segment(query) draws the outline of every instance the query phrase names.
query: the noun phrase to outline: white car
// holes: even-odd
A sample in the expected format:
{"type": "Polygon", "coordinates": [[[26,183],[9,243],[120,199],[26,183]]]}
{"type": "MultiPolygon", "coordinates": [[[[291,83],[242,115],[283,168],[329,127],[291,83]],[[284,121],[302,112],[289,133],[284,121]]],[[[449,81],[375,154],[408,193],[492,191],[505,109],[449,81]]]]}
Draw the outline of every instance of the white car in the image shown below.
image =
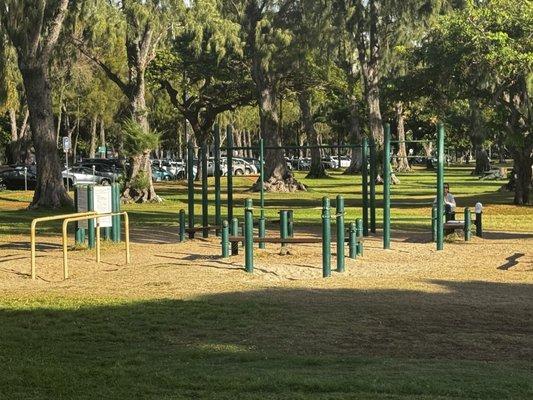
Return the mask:
{"type": "Polygon", "coordinates": [[[70,186],[77,185],[98,184],[99,185],[108,185],[112,183],[112,179],[108,176],[104,176],[96,171],[93,175],[93,169],[81,166],[75,166],[68,169],[66,169],[62,172],[62,176],[65,183],[69,183],[70,186]]]}
{"type": "MultiPolygon", "coordinates": [[[[340,167],[343,168],[347,168],[350,166],[351,162],[351,158],[347,156],[341,156],[340,161],[340,167]]],[[[338,161],[338,158],[337,159],[338,161]]]]}

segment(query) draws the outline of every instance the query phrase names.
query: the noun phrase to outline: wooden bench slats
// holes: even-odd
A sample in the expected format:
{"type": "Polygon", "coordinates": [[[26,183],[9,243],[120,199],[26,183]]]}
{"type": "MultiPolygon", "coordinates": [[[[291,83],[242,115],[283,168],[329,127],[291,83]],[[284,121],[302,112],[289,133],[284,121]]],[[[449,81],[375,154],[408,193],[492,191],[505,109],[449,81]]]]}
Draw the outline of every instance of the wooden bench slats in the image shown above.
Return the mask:
{"type": "Polygon", "coordinates": [[[204,229],[211,230],[218,230],[222,228],[219,226],[209,226],[207,227],[201,227],[187,228],[184,230],[188,233],[193,232],[200,232],[204,230],[204,229]]]}

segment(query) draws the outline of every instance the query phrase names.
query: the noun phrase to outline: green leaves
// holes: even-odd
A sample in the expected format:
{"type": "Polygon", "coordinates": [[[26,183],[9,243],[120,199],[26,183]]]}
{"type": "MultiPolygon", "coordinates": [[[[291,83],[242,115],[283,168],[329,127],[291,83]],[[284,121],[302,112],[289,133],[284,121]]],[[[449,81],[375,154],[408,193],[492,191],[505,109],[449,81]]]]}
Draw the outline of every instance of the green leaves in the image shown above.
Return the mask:
{"type": "Polygon", "coordinates": [[[127,156],[131,157],[139,155],[151,150],[157,148],[160,136],[156,131],[147,130],[140,124],[133,119],[126,119],[122,126],[124,145],[124,151],[127,156]]]}

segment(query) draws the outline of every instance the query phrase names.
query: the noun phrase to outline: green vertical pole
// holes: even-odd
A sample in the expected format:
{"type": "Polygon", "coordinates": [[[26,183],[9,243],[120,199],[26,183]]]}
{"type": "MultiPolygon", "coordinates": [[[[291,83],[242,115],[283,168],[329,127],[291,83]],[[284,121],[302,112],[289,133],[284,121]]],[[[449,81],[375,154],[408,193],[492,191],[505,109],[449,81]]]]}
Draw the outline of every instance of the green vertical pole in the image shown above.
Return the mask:
{"type": "Polygon", "coordinates": [[[188,228],[190,229],[189,234],[189,239],[194,239],[195,235],[194,228],[195,224],[194,199],[195,195],[194,178],[195,180],[194,171],[194,150],[191,142],[187,142],[187,169],[188,191],[188,228]]]}
{"type": "MultiPolygon", "coordinates": [[[[284,210],[280,211],[280,238],[283,239],[287,239],[289,236],[289,231],[288,227],[289,223],[288,218],[288,212],[287,210],[284,210]]],[[[286,243],[282,243],[280,247],[284,248],[287,246],[286,243]]]]}
{"type": "Polygon", "coordinates": [[[244,230],[245,242],[245,269],[247,273],[252,273],[254,268],[253,263],[253,206],[252,199],[246,199],[245,204],[245,226],[244,230]]]}
{"type": "Polygon", "coordinates": [[[229,256],[229,225],[227,220],[224,220],[222,223],[221,237],[222,251],[222,257],[224,258],[228,258],[229,256]]]}
{"type": "MultiPolygon", "coordinates": [[[[76,222],[75,238],[75,242],[78,246],[83,244],[82,239],[81,228],[79,228],[79,224],[80,223],[76,222]]],[[[74,187],[74,203],[76,208],[76,212],[79,212],[78,207],[78,191],[79,191],[78,187],[74,187]]]]}
{"type": "Polygon", "coordinates": [[[384,136],[383,159],[383,249],[390,249],[390,237],[391,233],[390,228],[390,173],[390,124],[386,123],[384,127],[384,136]]]}
{"type": "Polygon", "coordinates": [[[288,225],[288,237],[294,237],[294,212],[293,210],[289,210],[287,211],[288,225]]]}
{"type": "Polygon", "coordinates": [[[362,204],[363,226],[363,231],[365,236],[368,236],[369,230],[369,205],[368,182],[368,140],[365,136],[362,141],[362,145],[361,149],[362,155],[362,204]]]}
{"type": "Polygon", "coordinates": [[[431,226],[432,242],[434,242],[436,241],[437,229],[436,218],[437,220],[437,207],[435,206],[432,207],[431,220],[431,226]]]}
{"type": "MultiPolygon", "coordinates": [[[[238,219],[234,217],[231,221],[230,230],[230,235],[233,236],[238,236],[239,232],[239,223],[238,219]]],[[[238,255],[238,247],[239,243],[237,242],[232,242],[231,245],[231,254],[234,255],[238,255]]]]}
{"type": "Polygon", "coordinates": [[[331,277],[331,244],[330,205],[330,201],[328,197],[323,197],[322,202],[322,257],[323,277],[331,277]]]}
{"type": "MultiPolygon", "coordinates": [[[[112,212],[115,213],[120,212],[120,187],[118,183],[114,183],[112,186],[112,212]]],[[[112,218],[111,239],[114,243],[120,242],[120,216],[113,216],[112,218]]]]}
{"type": "Polygon", "coordinates": [[[220,142],[220,129],[218,125],[215,125],[214,130],[214,170],[215,178],[214,176],[215,196],[215,225],[217,226],[216,231],[217,237],[220,233],[220,228],[222,224],[221,203],[221,172],[220,163],[221,159],[220,142]]]}
{"type": "MultiPolygon", "coordinates": [[[[261,138],[259,141],[259,154],[260,174],[259,178],[260,188],[260,208],[259,231],[259,237],[263,239],[266,235],[266,229],[265,210],[264,181],[264,140],[261,138]]],[[[263,242],[259,242],[259,248],[264,249],[267,245],[263,242]]]]}
{"type": "Polygon", "coordinates": [[[356,227],[357,247],[357,255],[362,256],[363,254],[363,240],[362,242],[363,234],[363,223],[362,219],[358,218],[357,220],[356,218],[356,227]]]}
{"type": "Polygon", "coordinates": [[[179,212],[179,242],[184,242],[186,238],[186,221],[185,210],[181,209],[179,212]]]}
{"type": "Polygon", "coordinates": [[[201,152],[202,160],[201,158],[202,166],[202,225],[204,228],[202,232],[203,234],[203,238],[209,238],[209,228],[208,230],[209,222],[209,212],[208,205],[209,207],[208,198],[208,175],[207,171],[208,165],[208,149],[207,144],[203,144],[201,152]]]}
{"type": "Polygon", "coordinates": [[[344,204],[344,199],[342,195],[338,195],[336,199],[336,212],[337,244],[337,272],[345,272],[345,236],[344,215],[345,211],[344,204]]]}
{"type": "MultiPolygon", "coordinates": [[[[88,222],[88,247],[92,250],[95,246],[95,220],[91,218],[88,222]]],[[[87,199],[88,211],[94,211],[94,186],[90,184],[87,188],[87,199]]]]}
{"type": "Polygon", "coordinates": [[[377,167],[376,144],[374,138],[370,138],[370,173],[369,177],[370,185],[370,230],[372,233],[376,233],[376,189],[377,171],[377,167]]]}
{"type": "Polygon", "coordinates": [[[465,208],[464,211],[464,233],[465,241],[469,241],[471,238],[471,213],[469,208],[465,208]]]}
{"type": "Polygon", "coordinates": [[[233,129],[231,125],[227,125],[227,165],[228,169],[227,178],[227,217],[230,222],[233,218],[233,129]]]}
{"type": "Polygon", "coordinates": [[[352,221],[349,225],[349,257],[352,259],[356,259],[357,253],[357,244],[356,227],[356,223],[352,221]]]}
{"type": "Polygon", "coordinates": [[[482,221],[483,207],[482,205],[479,201],[475,206],[475,211],[476,217],[475,221],[476,229],[476,236],[482,238],[483,236],[482,221]]]}
{"type": "Polygon", "coordinates": [[[437,250],[443,250],[444,240],[444,228],[443,224],[444,204],[444,125],[440,123],[438,124],[437,139],[437,151],[438,155],[437,178],[437,236],[437,250]]]}

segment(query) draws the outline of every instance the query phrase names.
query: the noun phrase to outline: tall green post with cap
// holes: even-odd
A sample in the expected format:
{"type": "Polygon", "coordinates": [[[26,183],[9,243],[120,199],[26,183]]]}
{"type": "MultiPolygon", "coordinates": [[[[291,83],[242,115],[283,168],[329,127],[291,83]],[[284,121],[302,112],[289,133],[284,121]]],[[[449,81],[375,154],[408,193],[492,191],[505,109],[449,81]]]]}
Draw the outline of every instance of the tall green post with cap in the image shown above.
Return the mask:
{"type": "MultiPolygon", "coordinates": [[[[259,178],[260,190],[260,207],[259,230],[259,237],[263,239],[266,235],[266,227],[265,212],[264,208],[265,206],[264,183],[264,140],[261,138],[259,141],[259,152],[260,174],[259,178]]],[[[265,247],[265,242],[259,242],[259,248],[264,249],[265,247]]]]}
{"type": "Polygon", "coordinates": [[[383,160],[383,249],[390,249],[390,184],[391,180],[390,161],[390,124],[386,123],[384,127],[384,137],[383,160]]]}
{"type": "Polygon", "coordinates": [[[436,231],[437,250],[443,250],[444,242],[444,226],[443,222],[444,206],[444,124],[438,123],[437,134],[437,152],[438,156],[437,175],[437,214],[436,225],[437,233],[436,231]]]}
{"type": "MultiPolygon", "coordinates": [[[[120,184],[116,183],[112,185],[112,213],[119,213],[121,210],[121,203],[120,184]]],[[[121,241],[121,215],[116,215],[112,217],[112,225],[111,238],[113,242],[117,243],[121,241]]]]}
{"type": "Polygon", "coordinates": [[[195,221],[194,204],[194,197],[195,193],[194,182],[194,171],[193,167],[194,163],[194,151],[192,143],[188,141],[187,146],[187,168],[188,190],[188,226],[190,230],[189,233],[189,238],[194,239],[195,235],[194,230],[195,221]]]}
{"type": "Polygon", "coordinates": [[[204,144],[201,151],[202,173],[202,225],[204,228],[202,232],[204,238],[209,238],[209,229],[207,228],[209,224],[208,191],[208,171],[207,173],[208,165],[208,148],[206,144],[204,144]]]}
{"type": "Polygon", "coordinates": [[[322,257],[323,277],[331,277],[331,224],[330,205],[330,201],[328,197],[323,197],[322,202],[322,257]]]}
{"type": "Polygon", "coordinates": [[[344,216],[345,210],[344,203],[344,199],[342,195],[338,195],[336,199],[336,214],[337,242],[337,272],[344,272],[345,268],[345,235],[344,216]]]}
{"type": "Polygon", "coordinates": [[[357,244],[356,227],[356,223],[352,221],[349,225],[349,257],[352,259],[356,259],[357,253],[357,244]]]}
{"type": "MultiPolygon", "coordinates": [[[[95,246],[95,219],[88,219],[88,247],[92,250],[95,246]]],[[[88,211],[94,211],[94,186],[90,184],[87,188],[87,201],[88,211]]]]}
{"type": "Polygon", "coordinates": [[[362,204],[363,226],[363,231],[365,236],[368,236],[369,230],[369,204],[368,181],[368,140],[366,137],[362,139],[362,145],[361,149],[362,157],[362,204]]]}
{"type": "Polygon", "coordinates": [[[229,225],[227,220],[224,220],[222,224],[221,235],[222,253],[222,257],[224,258],[228,258],[229,256],[229,245],[230,247],[229,240],[229,225]]]}
{"type": "Polygon", "coordinates": [[[377,167],[376,144],[373,136],[370,140],[370,174],[369,178],[370,182],[370,198],[369,202],[370,206],[370,230],[372,233],[376,233],[376,189],[377,171],[377,167]]]}
{"type": "Polygon", "coordinates": [[[220,233],[220,228],[222,224],[221,205],[221,168],[220,163],[221,163],[220,140],[220,128],[218,124],[214,126],[214,170],[215,208],[215,225],[217,226],[216,231],[217,237],[220,233]]]}
{"type": "Polygon", "coordinates": [[[245,204],[245,225],[244,229],[245,243],[245,268],[247,273],[252,273],[254,268],[253,261],[253,204],[252,199],[246,199],[245,204]]]}
{"type": "Polygon", "coordinates": [[[227,125],[227,139],[226,137],[227,144],[227,166],[228,170],[227,175],[227,219],[232,222],[234,213],[233,212],[233,129],[231,125],[227,125]]]}

